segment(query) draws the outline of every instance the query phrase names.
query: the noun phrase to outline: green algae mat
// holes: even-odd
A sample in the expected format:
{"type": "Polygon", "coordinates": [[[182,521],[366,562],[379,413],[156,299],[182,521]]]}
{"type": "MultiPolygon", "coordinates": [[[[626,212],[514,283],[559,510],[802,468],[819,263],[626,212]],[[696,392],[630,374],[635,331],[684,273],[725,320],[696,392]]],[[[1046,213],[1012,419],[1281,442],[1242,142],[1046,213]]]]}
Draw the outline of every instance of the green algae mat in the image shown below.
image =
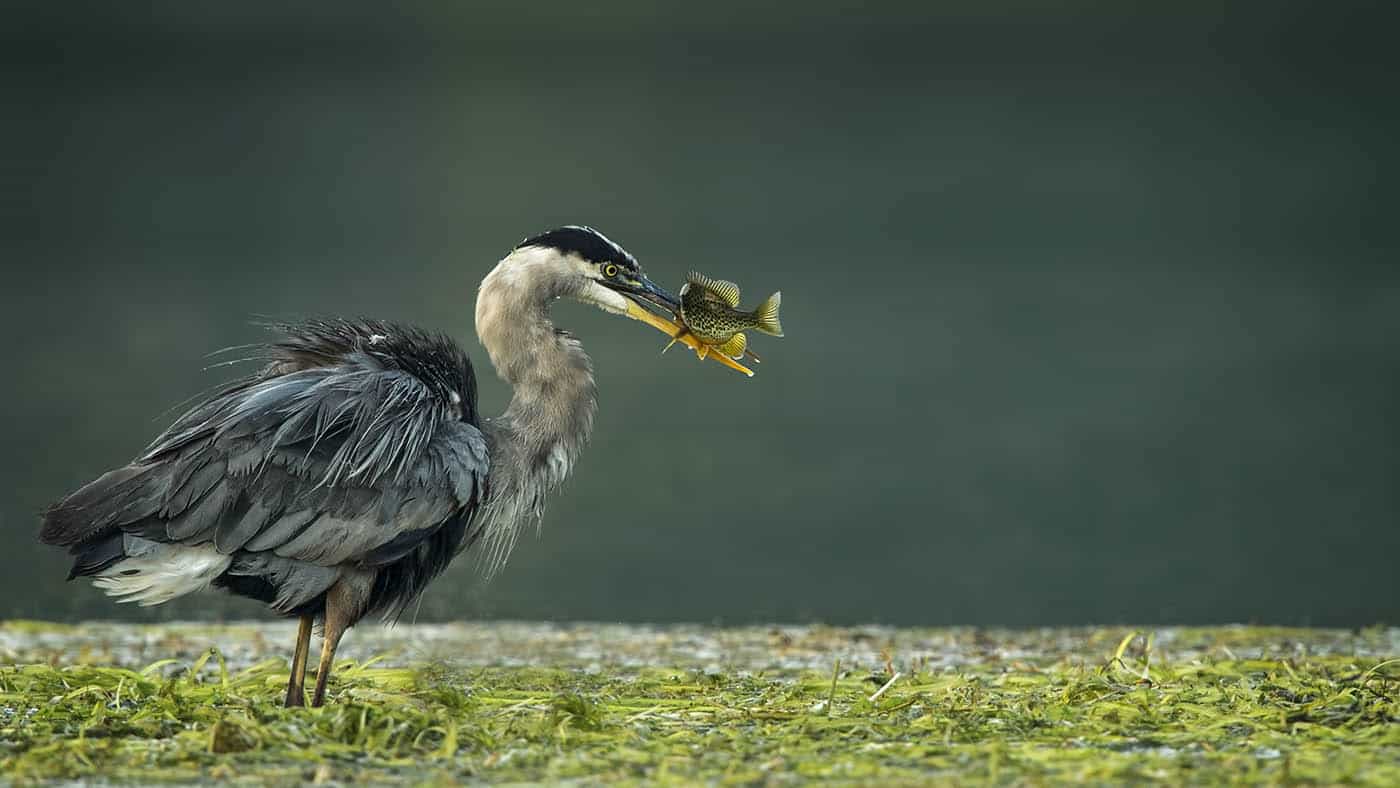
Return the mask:
{"type": "Polygon", "coordinates": [[[137,625],[10,622],[0,626],[0,771],[6,781],[328,783],[798,783],[821,780],[858,784],[1236,783],[1400,785],[1400,629],[1334,630],[1248,628],[996,630],[792,627],[727,628],[501,623],[357,628],[346,641],[326,709],[281,709],[293,629],[284,623],[137,625]]]}

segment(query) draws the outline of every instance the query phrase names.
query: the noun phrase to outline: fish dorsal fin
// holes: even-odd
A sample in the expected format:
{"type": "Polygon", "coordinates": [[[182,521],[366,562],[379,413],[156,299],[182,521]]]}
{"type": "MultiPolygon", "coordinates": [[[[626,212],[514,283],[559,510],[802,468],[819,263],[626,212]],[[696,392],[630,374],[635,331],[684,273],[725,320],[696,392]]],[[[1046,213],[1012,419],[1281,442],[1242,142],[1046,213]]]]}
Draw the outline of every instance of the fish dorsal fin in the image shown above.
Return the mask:
{"type": "Polygon", "coordinates": [[[690,271],[687,277],[688,283],[705,289],[717,295],[732,308],[737,308],[740,300],[740,292],[738,287],[735,283],[723,280],[717,280],[711,279],[695,271],[690,271]]]}

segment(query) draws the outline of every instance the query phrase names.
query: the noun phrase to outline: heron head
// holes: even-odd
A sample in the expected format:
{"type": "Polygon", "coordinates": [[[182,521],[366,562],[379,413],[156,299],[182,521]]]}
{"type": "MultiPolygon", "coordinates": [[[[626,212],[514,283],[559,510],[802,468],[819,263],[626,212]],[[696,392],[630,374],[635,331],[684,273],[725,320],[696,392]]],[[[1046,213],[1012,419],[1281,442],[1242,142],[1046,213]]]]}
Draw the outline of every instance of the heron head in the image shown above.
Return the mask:
{"type": "MultiPolygon", "coordinates": [[[[552,327],[545,314],[551,301],[566,296],[612,313],[638,320],[691,347],[704,359],[698,339],[682,328],[679,299],[649,279],[631,254],[596,230],[582,226],[564,226],[525,239],[483,279],[476,303],[476,330],[502,377],[514,382],[518,363],[510,354],[520,347],[519,327],[523,324],[552,327]],[[521,318],[532,314],[540,318],[533,323],[521,318]]],[[[751,377],[752,371],[722,353],[709,353],[708,357],[751,377]]]]}
{"type": "Polygon", "coordinates": [[[659,307],[677,316],[680,306],[678,298],[650,280],[632,255],[598,231],[584,226],[565,226],[528,238],[517,246],[515,250],[540,249],[558,253],[553,258],[556,264],[568,271],[566,294],[612,313],[621,314],[656,325],[659,319],[674,328],[674,323],[652,312],[647,306],[659,307]]]}

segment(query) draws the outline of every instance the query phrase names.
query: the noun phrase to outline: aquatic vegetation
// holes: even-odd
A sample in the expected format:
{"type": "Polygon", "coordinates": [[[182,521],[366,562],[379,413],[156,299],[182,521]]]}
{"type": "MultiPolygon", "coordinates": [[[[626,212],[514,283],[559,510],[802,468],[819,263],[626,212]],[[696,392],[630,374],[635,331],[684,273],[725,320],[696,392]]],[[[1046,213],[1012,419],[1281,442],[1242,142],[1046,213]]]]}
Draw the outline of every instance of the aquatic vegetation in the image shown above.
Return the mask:
{"type": "MultiPolygon", "coordinates": [[[[207,647],[194,659],[161,660],[140,667],[89,661],[110,653],[64,640],[84,632],[24,622],[0,626],[0,655],[25,663],[0,665],[0,772],[13,781],[94,778],[135,782],[202,780],[434,782],[569,780],[754,783],[829,778],[853,781],[1035,783],[1061,781],[1281,782],[1400,784],[1400,659],[1394,658],[1397,631],[1342,632],[1237,628],[1138,632],[1100,630],[983,631],[798,628],[729,630],[599,627],[527,629],[552,664],[525,651],[532,638],[497,633],[491,665],[402,655],[340,662],[332,686],[333,704],[321,709],[282,709],[287,664],[279,659],[229,659],[207,647]],[[674,664],[652,664],[628,657],[599,660],[597,654],[645,656],[663,645],[674,664]],[[64,645],[61,654],[36,645],[47,632],[64,645]],[[937,652],[910,646],[944,643],[937,652]]],[[[104,626],[107,634],[129,631],[174,653],[220,629],[104,626]]]]}

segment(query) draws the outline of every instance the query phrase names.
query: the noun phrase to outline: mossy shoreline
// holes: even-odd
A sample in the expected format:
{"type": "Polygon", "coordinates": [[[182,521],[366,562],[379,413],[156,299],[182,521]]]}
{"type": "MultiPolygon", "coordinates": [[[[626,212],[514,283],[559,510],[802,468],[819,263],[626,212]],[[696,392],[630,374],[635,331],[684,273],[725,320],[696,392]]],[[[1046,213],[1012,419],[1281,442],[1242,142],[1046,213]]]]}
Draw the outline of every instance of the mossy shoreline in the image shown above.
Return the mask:
{"type": "Polygon", "coordinates": [[[1233,627],[1212,628],[991,630],[797,627],[737,628],[497,623],[356,629],[332,684],[332,704],[322,709],[281,709],[292,629],[280,623],[147,625],[0,623],[0,773],[11,782],[59,781],[439,784],[471,782],[785,783],[824,779],[863,784],[1127,782],[1217,783],[1400,784],[1400,629],[1375,628],[1359,631],[1233,627]]]}

